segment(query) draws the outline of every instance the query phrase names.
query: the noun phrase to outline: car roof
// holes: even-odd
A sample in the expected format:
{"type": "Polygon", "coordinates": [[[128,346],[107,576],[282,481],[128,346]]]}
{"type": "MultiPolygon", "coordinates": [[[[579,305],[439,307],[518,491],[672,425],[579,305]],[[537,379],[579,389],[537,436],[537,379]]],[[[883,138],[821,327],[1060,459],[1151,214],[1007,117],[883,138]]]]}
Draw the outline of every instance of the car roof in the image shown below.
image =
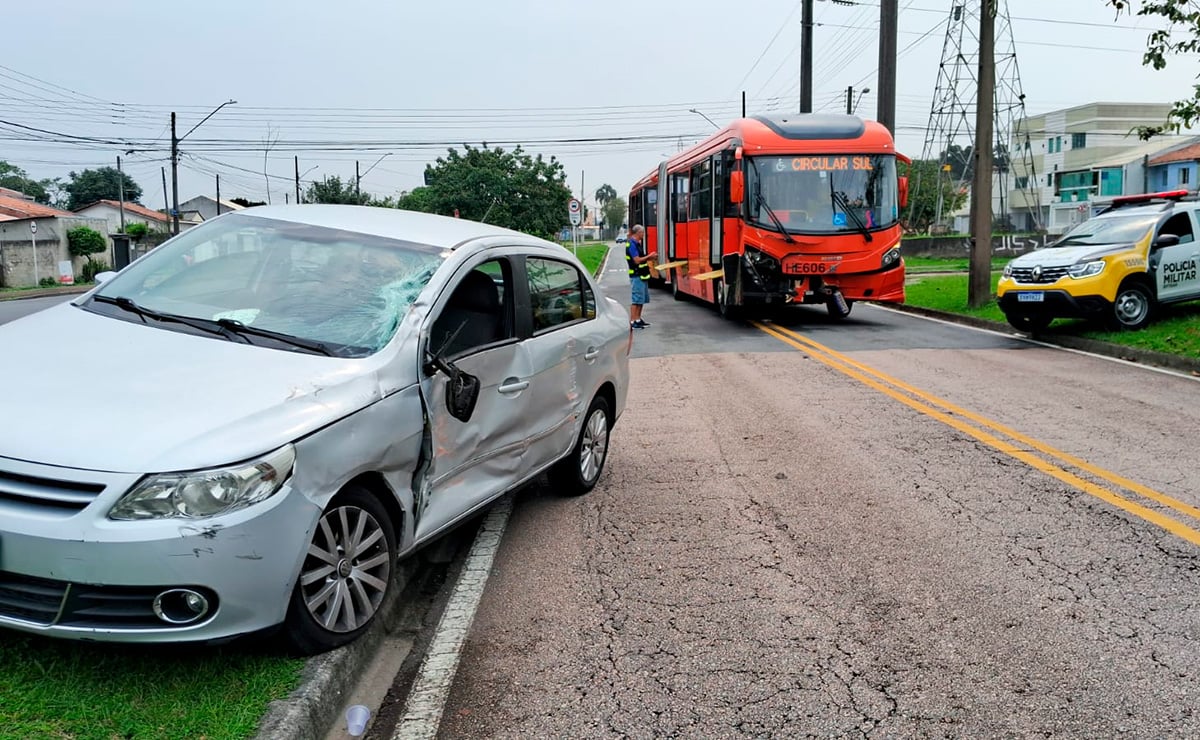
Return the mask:
{"type": "Polygon", "coordinates": [[[553,244],[537,237],[508,229],[465,219],[385,207],[338,204],[292,204],[257,206],[231,212],[220,217],[240,215],[270,218],[314,226],[339,229],[388,238],[393,238],[445,248],[453,248],[467,241],[489,237],[507,237],[524,243],[553,244]]]}

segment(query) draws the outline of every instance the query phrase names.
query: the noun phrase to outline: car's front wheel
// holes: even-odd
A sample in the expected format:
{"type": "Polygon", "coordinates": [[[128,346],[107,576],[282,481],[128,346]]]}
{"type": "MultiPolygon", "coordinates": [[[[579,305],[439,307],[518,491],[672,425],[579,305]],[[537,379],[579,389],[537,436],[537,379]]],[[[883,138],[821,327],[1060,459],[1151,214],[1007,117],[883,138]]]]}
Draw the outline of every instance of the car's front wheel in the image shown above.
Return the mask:
{"type": "Polygon", "coordinates": [[[387,510],[375,496],[361,487],[350,486],[336,496],[318,520],[293,591],[284,628],[285,637],[292,648],[305,655],[323,652],[351,642],[368,629],[391,591],[393,584],[393,565],[397,549],[393,524],[387,510]]]}
{"type": "Polygon", "coordinates": [[[611,425],[609,404],[603,396],[597,395],[590,404],[576,443],[570,454],[551,469],[549,477],[552,485],[560,494],[571,496],[582,495],[591,491],[597,483],[607,458],[611,425]]]}
{"type": "Polygon", "coordinates": [[[1148,288],[1140,283],[1136,282],[1130,282],[1121,286],[1112,305],[1109,323],[1110,328],[1117,330],[1138,330],[1143,328],[1150,322],[1153,305],[1153,299],[1148,288]]]}

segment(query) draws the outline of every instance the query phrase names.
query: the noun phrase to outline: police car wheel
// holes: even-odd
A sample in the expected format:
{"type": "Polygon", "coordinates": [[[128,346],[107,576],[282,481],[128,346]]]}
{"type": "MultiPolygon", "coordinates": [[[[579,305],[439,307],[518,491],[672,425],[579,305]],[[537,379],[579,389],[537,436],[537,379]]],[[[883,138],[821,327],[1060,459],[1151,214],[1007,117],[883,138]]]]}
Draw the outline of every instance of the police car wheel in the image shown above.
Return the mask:
{"type": "Polygon", "coordinates": [[[1117,330],[1136,330],[1144,328],[1149,322],[1151,317],[1153,302],[1150,292],[1144,285],[1136,282],[1130,282],[1121,286],[1112,305],[1109,320],[1110,327],[1117,330]]]}

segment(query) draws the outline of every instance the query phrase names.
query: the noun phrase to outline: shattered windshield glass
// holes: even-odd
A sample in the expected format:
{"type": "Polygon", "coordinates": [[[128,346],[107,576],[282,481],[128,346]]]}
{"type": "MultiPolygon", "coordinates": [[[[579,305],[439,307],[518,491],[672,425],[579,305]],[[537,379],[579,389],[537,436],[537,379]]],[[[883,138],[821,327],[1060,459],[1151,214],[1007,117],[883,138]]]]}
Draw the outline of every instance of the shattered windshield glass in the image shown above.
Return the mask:
{"type": "Polygon", "coordinates": [[[765,228],[777,230],[769,211],[773,211],[788,232],[796,234],[828,234],[880,229],[894,225],[898,218],[898,191],[895,155],[860,155],[830,154],[820,155],[753,157],[753,166],[747,168],[747,186],[751,195],[749,199],[749,218],[765,228]],[[761,188],[762,204],[755,198],[756,188],[761,188]]]}
{"type": "MultiPolygon", "coordinates": [[[[158,314],[223,324],[241,342],[287,347],[286,337],[320,345],[336,356],[359,357],[378,351],[390,340],[407,311],[449,252],[440,248],[361,233],[240,214],[232,214],[193,228],[139,259],[103,286],[88,304],[88,309],[134,321],[161,318],[158,314]],[[249,328],[238,333],[239,324],[249,328]]],[[[165,321],[155,324],[164,329],[187,332],[189,324],[165,321]]]]}

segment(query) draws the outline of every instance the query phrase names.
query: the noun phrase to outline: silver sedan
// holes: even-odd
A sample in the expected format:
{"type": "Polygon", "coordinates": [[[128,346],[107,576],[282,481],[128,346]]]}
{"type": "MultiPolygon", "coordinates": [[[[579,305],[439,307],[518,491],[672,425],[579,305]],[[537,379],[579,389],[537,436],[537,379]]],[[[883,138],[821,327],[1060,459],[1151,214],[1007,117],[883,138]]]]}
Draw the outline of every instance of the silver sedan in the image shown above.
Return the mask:
{"type": "Polygon", "coordinates": [[[168,241],[77,299],[0,327],[5,382],[0,387],[0,425],[0,626],[65,638],[138,642],[207,641],[278,628],[302,654],[346,644],[367,629],[393,587],[395,562],[501,496],[545,472],[561,494],[586,494],[602,476],[612,428],[625,407],[631,334],[627,310],[606,295],[570,251],[531,236],[455,218],[356,206],[304,205],[252,208],[219,216],[168,241]]]}

